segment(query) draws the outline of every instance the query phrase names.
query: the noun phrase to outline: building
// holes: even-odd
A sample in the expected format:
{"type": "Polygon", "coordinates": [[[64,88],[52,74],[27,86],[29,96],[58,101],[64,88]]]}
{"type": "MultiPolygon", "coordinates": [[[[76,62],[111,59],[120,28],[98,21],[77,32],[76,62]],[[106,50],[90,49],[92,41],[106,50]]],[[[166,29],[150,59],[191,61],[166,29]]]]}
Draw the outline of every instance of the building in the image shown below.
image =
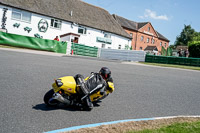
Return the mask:
{"type": "Polygon", "coordinates": [[[161,52],[162,47],[164,47],[166,49],[169,45],[169,40],[161,34],[155,30],[151,23],[150,22],[146,22],[138,23],[127,19],[116,15],[114,14],[113,16],[115,19],[123,28],[132,38],[132,40],[131,45],[133,50],[144,50],[149,46],[156,46],[157,49],[160,54],[161,52]]]}
{"type": "Polygon", "coordinates": [[[147,52],[146,53],[154,55],[157,55],[158,54],[158,50],[156,46],[148,46],[143,50],[147,52]]]}
{"type": "Polygon", "coordinates": [[[61,41],[66,41],[79,43],[100,48],[122,49],[131,48],[131,38],[115,20],[109,12],[101,8],[91,5],[80,0],[17,0],[0,0],[0,8],[1,30],[5,31],[9,33],[41,38],[53,40],[56,36],[59,36],[61,41]]]}

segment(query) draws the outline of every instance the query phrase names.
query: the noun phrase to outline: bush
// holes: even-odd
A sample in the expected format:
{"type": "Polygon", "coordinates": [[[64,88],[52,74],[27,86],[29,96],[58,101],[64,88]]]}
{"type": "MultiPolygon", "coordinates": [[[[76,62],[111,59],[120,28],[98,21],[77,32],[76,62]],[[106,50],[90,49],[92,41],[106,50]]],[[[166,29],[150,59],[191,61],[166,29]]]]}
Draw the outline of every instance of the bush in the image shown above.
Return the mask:
{"type": "Polygon", "coordinates": [[[200,41],[194,41],[190,43],[188,48],[190,55],[188,56],[196,58],[200,58],[200,41]]]}

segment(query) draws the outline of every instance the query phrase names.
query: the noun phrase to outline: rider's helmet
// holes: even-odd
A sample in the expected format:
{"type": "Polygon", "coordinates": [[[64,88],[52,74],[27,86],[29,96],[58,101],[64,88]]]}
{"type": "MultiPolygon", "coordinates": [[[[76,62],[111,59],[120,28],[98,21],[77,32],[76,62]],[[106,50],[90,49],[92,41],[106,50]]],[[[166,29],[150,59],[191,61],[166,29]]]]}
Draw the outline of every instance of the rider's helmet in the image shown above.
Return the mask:
{"type": "Polygon", "coordinates": [[[110,69],[106,67],[102,67],[99,72],[104,79],[106,80],[111,77],[111,73],[110,69]]]}

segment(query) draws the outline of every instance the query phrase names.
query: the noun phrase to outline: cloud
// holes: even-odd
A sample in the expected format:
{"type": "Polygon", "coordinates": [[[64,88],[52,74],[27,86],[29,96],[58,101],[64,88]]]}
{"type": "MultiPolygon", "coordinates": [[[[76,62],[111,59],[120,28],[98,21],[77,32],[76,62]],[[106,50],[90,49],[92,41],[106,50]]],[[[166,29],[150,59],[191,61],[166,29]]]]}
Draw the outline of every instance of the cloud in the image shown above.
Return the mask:
{"type": "Polygon", "coordinates": [[[152,11],[148,9],[146,9],[144,15],[145,16],[140,16],[138,17],[143,19],[146,18],[150,18],[158,20],[169,20],[169,18],[165,15],[163,15],[157,16],[157,13],[154,11],[152,11]]]}

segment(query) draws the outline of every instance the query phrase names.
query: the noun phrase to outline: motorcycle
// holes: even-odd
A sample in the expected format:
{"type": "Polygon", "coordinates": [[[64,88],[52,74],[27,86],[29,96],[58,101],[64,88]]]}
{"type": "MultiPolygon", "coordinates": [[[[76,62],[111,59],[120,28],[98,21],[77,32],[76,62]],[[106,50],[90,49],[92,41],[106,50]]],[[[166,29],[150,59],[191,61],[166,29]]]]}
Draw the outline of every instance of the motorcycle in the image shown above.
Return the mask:
{"type": "MultiPolygon", "coordinates": [[[[52,85],[52,89],[47,92],[44,96],[44,102],[47,106],[51,106],[52,107],[57,106],[60,104],[65,104],[63,105],[68,106],[72,105],[72,103],[75,103],[79,105],[82,105],[81,108],[85,108],[86,102],[85,104],[83,99],[86,97],[86,96],[81,95],[81,89],[79,84],[78,86],[76,79],[72,76],[67,76],[56,79],[55,78],[55,82],[52,85]]],[[[91,90],[90,90],[88,95],[90,98],[92,103],[98,102],[106,97],[111,93],[114,91],[114,84],[111,82],[107,82],[108,86],[106,90],[103,94],[100,91],[100,89],[96,90],[95,89],[91,90]]],[[[84,79],[86,83],[89,78],[90,77],[88,77],[84,79]]],[[[88,110],[91,110],[93,108],[88,108],[88,110]]]]}

